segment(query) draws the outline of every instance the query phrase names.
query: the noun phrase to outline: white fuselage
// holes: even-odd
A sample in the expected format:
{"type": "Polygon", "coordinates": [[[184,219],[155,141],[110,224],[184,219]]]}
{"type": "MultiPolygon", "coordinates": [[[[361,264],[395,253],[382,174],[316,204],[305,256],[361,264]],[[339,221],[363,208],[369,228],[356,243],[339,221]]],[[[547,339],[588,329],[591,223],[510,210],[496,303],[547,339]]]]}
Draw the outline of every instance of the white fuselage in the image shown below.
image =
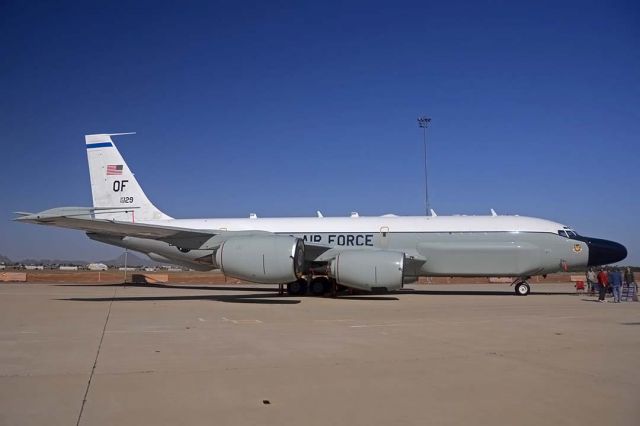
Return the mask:
{"type": "MultiPolygon", "coordinates": [[[[513,216],[406,216],[385,215],[377,217],[354,216],[350,217],[271,218],[235,218],[175,219],[137,222],[195,230],[246,231],[266,231],[274,234],[289,235],[302,239],[305,244],[332,248],[369,250],[376,249],[399,251],[414,259],[424,260],[413,275],[508,276],[539,274],[555,272],[564,268],[583,267],[587,261],[587,248],[585,244],[559,235],[559,231],[568,228],[559,223],[537,218],[513,216]]],[[[194,250],[184,253],[163,243],[129,238],[123,241],[109,242],[119,245],[129,244],[130,248],[147,253],[159,260],[159,256],[182,262],[190,262],[209,254],[204,250],[194,250]]]]}
{"type": "Polygon", "coordinates": [[[386,215],[382,216],[328,217],[256,218],[215,218],[193,219],[173,219],[158,221],[140,221],[140,223],[162,224],[179,228],[238,231],[243,230],[261,230],[276,233],[326,233],[330,232],[343,233],[369,233],[388,232],[392,233],[457,232],[543,232],[555,234],[565,226],[559,223],[537,218],[518,216],[404,216],[386,215]]]}

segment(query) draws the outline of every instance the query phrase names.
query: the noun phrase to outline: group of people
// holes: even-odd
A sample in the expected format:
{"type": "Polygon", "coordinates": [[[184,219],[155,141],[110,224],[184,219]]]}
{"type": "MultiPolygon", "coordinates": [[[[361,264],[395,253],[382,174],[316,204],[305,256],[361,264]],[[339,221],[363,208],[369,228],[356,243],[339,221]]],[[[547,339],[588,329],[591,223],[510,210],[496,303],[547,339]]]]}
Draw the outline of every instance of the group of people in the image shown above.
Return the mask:
{"type": "Polygon", "coordinates": [[[587,272],[587,280],[589,293],[594,295],[597,290],[599,296],[598,301],[602,303],[606,302],[605,296],[609,288],[613,295],[614,303],[621,303],[621,289],[624,282],[630,289],[633,288],[635,296],[636,285],[633,271],[628,266],[624,271],[620,268],[610,267],[600,267],[597,273],[595,268],[589,268],[587,272]]]}

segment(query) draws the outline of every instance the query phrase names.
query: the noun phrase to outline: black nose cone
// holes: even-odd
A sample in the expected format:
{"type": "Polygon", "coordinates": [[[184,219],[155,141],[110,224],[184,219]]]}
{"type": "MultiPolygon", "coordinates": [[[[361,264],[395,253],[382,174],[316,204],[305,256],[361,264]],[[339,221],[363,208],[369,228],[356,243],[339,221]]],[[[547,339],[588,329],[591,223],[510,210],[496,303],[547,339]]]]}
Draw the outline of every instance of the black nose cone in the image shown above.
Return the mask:
{"type": "Polygon", "coordinates": [[[576,238],[586,243],[589,249],[588,266],[597,266],[619,262],[627,257],[627,250],[623,245],[616,242],[607,240],[581,236],[576,238]]]}

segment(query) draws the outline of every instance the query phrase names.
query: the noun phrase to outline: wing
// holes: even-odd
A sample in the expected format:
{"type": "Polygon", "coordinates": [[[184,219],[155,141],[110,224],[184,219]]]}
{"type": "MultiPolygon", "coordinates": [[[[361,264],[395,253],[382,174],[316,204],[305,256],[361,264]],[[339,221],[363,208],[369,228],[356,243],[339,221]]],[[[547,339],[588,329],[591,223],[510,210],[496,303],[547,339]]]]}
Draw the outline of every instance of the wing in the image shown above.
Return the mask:
{"type": "Polygon", "coordinates": [[[65,207],[48,210],[38,213],[19,212],[16,221],[81,230],[88,232],[110,235],[136,237],[163,241],[175,246],[186,249],[214,249],[227,239],[231,237],[264,234],[271,234],[265,231],[233,231],[180,228],[159,224],[136,223],[102,219],[96,219],[95,215],[101,213],[94,208],[72,207],[65,207]]]}
{"type": "MultiPolygon", "coordinates": [[[[21,222],[32,223],[81,230],[88,232],[107,235],[137,237],[162,241],[177,247],[185,249],[193,249],[212,250],[217,248],[227,239],[240,236],[271,235],[268,231],[251,230],[245,231],[235,231],[180,228],[157,223],[153,224],[128,222],[95,218],[100,213],[112,213],[117,210],[123,211],[126,209],[120,209],[81,207],[64,207],[47,210],[39,213],[16,212],[20,216],[13,220],[21,222]]],[[[332,247],[307,243],[305,247],[305,258],[309,261],[319,264],[325,264],[337,256],[340,252],[352,249],[343,247],[332,247]]],[[[405,252],[407,264],[418,269],[426,260],[418,252],[405,252]]],[[[370,250],[380,250],[371,246],[370,250]]]]}

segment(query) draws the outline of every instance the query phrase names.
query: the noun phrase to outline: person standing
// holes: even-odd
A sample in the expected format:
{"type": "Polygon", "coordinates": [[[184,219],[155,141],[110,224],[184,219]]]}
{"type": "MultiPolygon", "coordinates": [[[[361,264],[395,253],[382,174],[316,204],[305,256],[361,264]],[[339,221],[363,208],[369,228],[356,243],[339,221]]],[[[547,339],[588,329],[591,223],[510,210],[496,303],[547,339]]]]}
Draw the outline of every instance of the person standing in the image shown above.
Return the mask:
{"type": "Polygon", "coordinates": [[[609,276],[609,281],[611,285],[613,293],[614,303],[620,303],[621,301],[622,274],[618,268],[613,268],[609,276]]]}
{"type": "Polygon", "coordinates": [[[634,274],[631,267],[627,267],[625,271],[624,277],[627,287],[627,299],[630,295],[632,298],[632,300],[637,301],[637,289],[634,274]]]}
{"type": "Polygon", "coordinates": [[[597,278],[595,271],[593,268],[589,268],[587,272],[586,279],[587,277],[588,289],[589,295],[594,295],[596,290],[597,278]]]}
{"type": "Polygon", "coordinates": [[[605,297],[608,284],[609,285],[607,272],[602,268],[601,267],[600,271],[597,276],[599,295],[599,302],[604,303],[606,302],[605,297]]]}

